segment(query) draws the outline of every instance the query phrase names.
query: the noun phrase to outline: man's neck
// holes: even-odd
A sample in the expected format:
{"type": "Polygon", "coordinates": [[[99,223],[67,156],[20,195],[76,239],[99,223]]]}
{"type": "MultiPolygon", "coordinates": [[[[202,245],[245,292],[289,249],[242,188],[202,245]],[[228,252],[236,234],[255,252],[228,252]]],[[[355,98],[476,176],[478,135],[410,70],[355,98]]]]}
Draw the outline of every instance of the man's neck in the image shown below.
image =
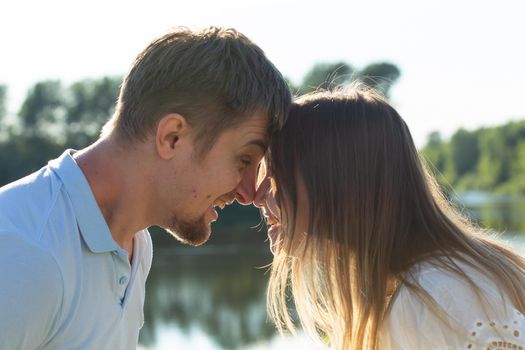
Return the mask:
{"type": "Polygon", "coordinates": [[[140,149],[125,149],[110,137],[99,140],[92,145],[74,154],[73,157],[81,169],[89,184],[98,205],[105,219],[114,240],[123,248],[128,251],[130,261],[133,253],[133,238],[136,233],[150,225],[146,216],[146,211],[149,191],[145,191],[145,185],[143,173],[147,168],[142,162],[137,166],[140,155],[140,149]]]}

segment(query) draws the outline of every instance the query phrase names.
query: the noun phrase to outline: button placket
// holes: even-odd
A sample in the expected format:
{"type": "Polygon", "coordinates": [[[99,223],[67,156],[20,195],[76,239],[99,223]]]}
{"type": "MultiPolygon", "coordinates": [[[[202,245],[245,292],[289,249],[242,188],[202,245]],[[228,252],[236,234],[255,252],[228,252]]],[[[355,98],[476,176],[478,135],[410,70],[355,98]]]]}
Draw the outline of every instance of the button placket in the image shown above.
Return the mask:
{"type": "Polygon", "coordinates": [[[117,300],[120,305],[124,305],[124,300],[129,281],[129,276],[131,273],[131,267],[127,258],[126,254],[122,254],[121,252],[115,251],[116,273],[115,277],[116,281],[117,289],[117,300]]]}

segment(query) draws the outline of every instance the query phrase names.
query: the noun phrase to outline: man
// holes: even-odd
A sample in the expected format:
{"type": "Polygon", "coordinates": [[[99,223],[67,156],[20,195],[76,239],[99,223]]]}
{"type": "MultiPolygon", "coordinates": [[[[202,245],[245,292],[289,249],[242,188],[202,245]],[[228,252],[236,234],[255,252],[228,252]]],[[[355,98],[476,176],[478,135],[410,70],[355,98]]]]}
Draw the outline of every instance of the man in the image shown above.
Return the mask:
{"type": "Polygon", "coordinates": [[[234,200],[247,205],[253,201],[257,167],[267,148],[268,132],[282,124],[291,97],[284,79],[259,48],[233,29],[209,28],[196,32],[180,28],[155,40],[138,56],[123,81],[115,114],[105,126],[100,140],[81,151],[68,150],[41,170],[0,189],[0,349],[132,349],[137,346],[139,330],[143,322],[144,285],[151,263],[151,240],[146,227],[153,225],[164,227],[182,242],[196,246],[206,242],[210,234],[210,223],[218,218],[214,207],[229,204],[234,200]]]}

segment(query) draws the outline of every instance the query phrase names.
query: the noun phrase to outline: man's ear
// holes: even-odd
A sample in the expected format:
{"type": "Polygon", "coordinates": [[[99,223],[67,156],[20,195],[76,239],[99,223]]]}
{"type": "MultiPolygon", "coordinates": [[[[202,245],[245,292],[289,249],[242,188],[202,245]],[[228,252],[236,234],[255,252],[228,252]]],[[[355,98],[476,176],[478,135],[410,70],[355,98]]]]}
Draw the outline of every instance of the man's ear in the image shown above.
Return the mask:
{"type": "Polygon", "coordinates": [[[180,143],[180,139],[188,135],[189,126],[186,120],[182,115],[176,113],[172,113],[164,116],[159,122],[157,126],[156,137],[156,146],[159,156],[163,159],[170,159],[174,157],[180,143]]]}

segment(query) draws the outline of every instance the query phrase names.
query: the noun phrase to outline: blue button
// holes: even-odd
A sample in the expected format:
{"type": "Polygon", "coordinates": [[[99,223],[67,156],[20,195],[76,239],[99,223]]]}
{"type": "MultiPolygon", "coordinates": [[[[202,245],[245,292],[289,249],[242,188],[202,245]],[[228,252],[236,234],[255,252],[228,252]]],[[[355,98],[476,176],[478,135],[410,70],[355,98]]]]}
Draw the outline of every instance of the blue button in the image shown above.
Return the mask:
{"type": "Polygon", "coordinates": [[[119,283],[121,285],[122,285],[126,284],[128,280],[127,276],[122,276],[121,278],[120,276],[119,283]]]}

